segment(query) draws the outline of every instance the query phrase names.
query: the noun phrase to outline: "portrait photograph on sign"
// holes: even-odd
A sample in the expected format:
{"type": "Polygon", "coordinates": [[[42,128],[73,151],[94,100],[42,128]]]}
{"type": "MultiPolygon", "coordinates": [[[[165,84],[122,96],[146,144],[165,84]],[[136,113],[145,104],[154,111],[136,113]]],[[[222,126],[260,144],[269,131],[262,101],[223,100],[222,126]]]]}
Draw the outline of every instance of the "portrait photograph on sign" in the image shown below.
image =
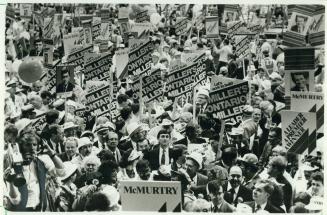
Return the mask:
{"type": "Polygon", "coordinates": [[[288,29],[288,31],[293,31],[291,32],[297,33],[302,35],[306,35],[312,23],[312,17],[299,13],[293,12],[289,22],[288,29]]]}
{"type": "Polygon", "coordinates": [[[56,91],[57,97],[63,97],[67,96],[69,97],[73,94],[71,94],[75,87],[74,71],[74,67],[72,66],[58,66],[56,72],[56,91]]]}
{"type": "Polygon", "coordinates": [[[1,128],[4,134],[0,154],[2,161],[1,197],[0,212],[10,215],[25,212],[37,215],[42,213],[139,214],[175,213],[206,214],[326,214],[324,168],[327,146],[324,123],[325,83],[325,4],[320,0],[311,0],[304,3],[284,1],[216,1],[178,2],[153,0],[141,2],[135,1],[84,1],[78,0],[62,2],[31,1],[10,1],[0,4],[3,14],[1,51],[3,63],[2,93],[3,109],[1,128]]]}
{"type": "Polygon", "coordinates": [[[290,95],[291,90],[292,91],[301,92],[314,92],[315,83],[314,82],[314,71],[306,70],[301,71],[297,71],[293,70],[295,71],[286,71],[285,78],[287,78],[289,81],[285,83],[285,94],[290,95]]]}

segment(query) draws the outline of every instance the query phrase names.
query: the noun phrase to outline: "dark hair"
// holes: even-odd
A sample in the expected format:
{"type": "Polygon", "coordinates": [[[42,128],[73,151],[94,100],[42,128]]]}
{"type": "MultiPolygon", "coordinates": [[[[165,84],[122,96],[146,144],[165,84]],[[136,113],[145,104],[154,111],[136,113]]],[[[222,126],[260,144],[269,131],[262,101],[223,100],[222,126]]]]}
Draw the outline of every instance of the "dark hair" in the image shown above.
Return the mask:
{"type": "Polygon", "coordinates": [[[309,194],[306,192],[300,192],[296,194],[294,201],[294,203],[302,203],[306,205],[308,205],[310,202],[311,197],[310,194],[309,194]]]}
{"type": "Polygon", "coordinates": [[[306,205],[301,202],[298,202],[294,204],[295,205],[291,207],[290,212],[293,213],[306,213],[310,212],[305,208],[306,205]]]}
{"type": "Polygon", "coordinates": [[[138,162],[136,164],[136,170],[139,172],[144,170],[148,168],[149,166],[150,168],[150,164],[149,161],[145,159],[140,159],[142,160],[138,160],[138,162]]]}
{"type": "Polygon", "coordinates": [[[295,75],[304,75],[302,76],[306,79],[308,79],[309,75],[309,73],[307,72],[297,72],[295,73],[291,73],[291,78],[294,83],[295,83],[295,75]]]}
{"type": "Polygon", "coordinates": [[[51,98],[52,96],[52,94],[48,91],[42,91],[40,95],[42,99],[44,99],[48,97],[51,98]]]}
{"type": "Polygon", "coordinates": [[[122,103],[127,101],[129,98],[126,94],[120,94],[117,96],[117,100],[118,104],[122,104],[122,103]]]}
{"type": "Polygon", "coordinates": [[[234,146],[228,145],[230,146],[224,147],[226,148],[222,147],[222,154],[221,158],[224,163],[228,165],[231,165],[233,160],[235,160],[237,157],[237,150],[234,146]]]}
{"type": "Polygon", "coordinates": [[[163,134],[168,134],[171,138],[171,134],[165,130],[160,130],[157,135],[157,139],[159,139],[160,135],[163,134]]]}
{"type": "Polygon", "coordinates": [[[58,119],[59,115],[59,111],[55,110],[49,110],[46,114],[46,120],[47,124],[51,124],[53,123],[58,119]]]}
{"type": "Polygon", "coordinates": [[[131,105],[131,109],[133,113],[134,114],[138,113],[140,109],[140,104],[136,103],[134,103],[131,105]]]}
{"type": "Polygon", "coordinates": [[[65,73],[69,73],[67,74],[70,75],[68,70],[66,69],[68,68],[63,68],[61,72],[62,77],[65,73]]]}
{"type": "Polygon", "coordinates": [[[22,146],[22,145],[35,140],[38,144],[40,142],[40,138],[33,132],[27,132],[29,133],[24,133],[19,136],[17,142],[19,146],[20,152],[23,153],[22,146]]]}
{"type": "Polygon", "coordinates": [[[96,193],[91,194],[90,198],[86,201],[85,210],[88,211],[109,211],[110,202],[106,195],[104,193],[98,192],[94,192],[96,193]]]}
{"type": "Polygon", "coordinates": [[[129,107],[125,107],[120,110],[120,116],[121,116],[123,120],[127,120],[132,112],[132,111],[131,107],[127,106],[129,107]]]}
{"type": "Polygon", "coordinates": [[[270,129],[271,132],[275,132],[276,134],[276,138],[281,139],[282,137],[282,129],[278,127],[274,127],[270,129]]]}
{"type": "Polygon", "coordinates": [[[221,182],[216,180],[213,180],[209,182],[208,185],[208,189],[209,193],[211,193],[215,195],[219,195],[220,187],[222,187],[222,183],[221,182]]]}
{"type": "Polygon", "coordinates": [[[52,137],[52,135],[57,135],[58,133],[59,128],[60,130],[60,125],[56,124],[52,124],[54,125],[50,125],[49,128],[49,133],[52,137]]]}
{"type": "Polygon", "coordinates": [[[265,191],[266,192],[270,195],[272,194],[274,190],[274,186],[270,180],[265,179],[261,179],[256,182],[258,183],[264,184],[263,190],[264,189],[265,191]]]}
{"type": "Polygon", "coordinates": [[[310,180],[311,178],[311,182],[313,180],[321,182],[323,185],[324,183],[324,175],[320,172],[316,172],[312,174],[310,180]]]}
{"type": "Polygon", "coordinates": [[[6,125],[6,126],[4,130],[4,134],[11,134],[15,137],[17,137],[18,133],[18,130],[15,125],[11,124],[10,124],[6,125]]]}
{"type": "Polygon", "coordinates": [[[98,169],[98,172],[102,175],[101,182],[103,184],[111,184],[112,182],[111,180],[112,174],[115,170],[118,171],[118,164],[110,160],[109,160],[102,162],[98,169]]]}

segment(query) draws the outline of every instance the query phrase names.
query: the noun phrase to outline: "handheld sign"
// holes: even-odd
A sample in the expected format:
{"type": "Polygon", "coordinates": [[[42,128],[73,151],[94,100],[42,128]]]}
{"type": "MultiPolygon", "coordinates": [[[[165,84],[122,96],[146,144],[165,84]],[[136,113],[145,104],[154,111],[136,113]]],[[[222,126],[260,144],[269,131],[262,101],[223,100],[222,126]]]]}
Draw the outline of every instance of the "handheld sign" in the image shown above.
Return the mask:
{"type": "Polygon", "coordinates": [[[206,17],[206,30],[207,38],[218,38],[219,36],[219,26],[218,17],[206,17]]]}
{"type": "Polygon", "coordinates": [[[282,143],[288,152],[295,152],[293,153],[301,154],[308,150],[309,155],[316,147],[316,118],[315,113],[302,112],[290,111],[281,111],[282,121],[282,143]]]}
{"type": "Polygon", "coordinates": [[[176,181],[121,181],[119,192],[121,197],[122,209],[124,211],[146,211],[169,212],[181,212],[182,196],[181,190],[181,186],[180,182],[176,181]]]}

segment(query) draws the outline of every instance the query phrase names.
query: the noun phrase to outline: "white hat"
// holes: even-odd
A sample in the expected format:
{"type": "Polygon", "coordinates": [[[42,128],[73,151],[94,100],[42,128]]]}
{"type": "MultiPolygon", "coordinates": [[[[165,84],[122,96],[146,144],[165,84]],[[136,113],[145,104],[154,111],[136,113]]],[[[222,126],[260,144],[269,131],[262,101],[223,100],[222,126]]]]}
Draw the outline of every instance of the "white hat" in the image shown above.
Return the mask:
{"type": "Polygon", "coordinates": [[[250,105],[245,105],[243,108],[243,113],[246,114],[252,114],[254,110],[252,106],[250,105]]]}
{"type": "Polygon", "coordinates": [[[77,125],[76,125],[72,122],[68,122],[64,123],[63,129],[66,130],[66,129],[75,128],[79,126],[77,125]]]}
{"type": "Polygon", "coordinates": [[[72,175],[77,171],[77,165],[69,161],[62,163],[64,164],[65,174],[64,176],[60,177],[61,182],[62,181],[68,178],[72,175]]]}
{"type": "Polygon", "coordinates": [[[244,131],[245,130],[241,127],[236,128],[234,127],[233,127],[231,132],[230,135],[232,136],[243,135],[244,131]]]}
{"type": "Polygon", "coordinates": [[[79,149],[84,146],[87,145],[92,145],[92,144],[91,140],[87,137],[83,137],[79,139],[78,140],[78,149],[79,149]]]}
{"type": "Polygon", "coordinates": [[[190,51],[191,50],[190,47],[186,47],[185,46],[184,51],[190,51]]]}
{"type": "Polygon", "coordinates": [[[282,80],[282,78],[278,73],[274,72],[272,72],[269,76],[272,80],[277,79],[282,80]]]}
{"type": "Polygon", "coordinates": [[[53,107],[58,107],[64,104],[65,102],[65,100],[63,99],[59,99],[54,102],[53,103],[53,107]]]}
{"type": "Polygon", "coordinates": [[[110,185],[105,185],[107,186],[104,186],[102,190],[100,192],[106,195],[110,203],[109,207],[113,207],[113,206],[117,205],[120,198],[120,195],[116,188],[110,185]]]}
{"type": "Polygon", "coordinates": [[[128,161],[133,161],[137,159],[141,156],[142,152],[140,151],[132,150],[128,158],[128,161]]]}
{"type": "Polygon", "coordinates": [[[20,135],[21,131],[26,128],[26,127],[32,123],[32,120],[25,118],[18,120],[15,124],[15,125],[18,130],[18,135],[20,135]]]}
{"type": "Polygon", "coordinates": [[[131,136],[132,133],[136,130],[141,127],[141,124],[136,122],[133,122],[131,123],[126,127],[128,135],[131,136]]]}
{"type": "Polygon", "coordinates": [[[193,41],[197,41],[197,37],[192,37],[191,40],[193,41]]]}
{"type": "Polygon", "coordinates": [[[201,154],[197,152],[192,152],[191,154],[186,157],[193,160],[199,165],[199,169],[202,169],[202,163],[203,159],[201,154]]]}
{"type": "Polygon", "coordinates": [[[167,119],[163,119],[161,125],[164,126],[173,125],[173,122],[171,120],[167,119]]]}
{"type": "Polygon", "coordinates": [[[323,198],[318,196],[313,196],[310,200],[310,201],[309,205],[306,205],[305,208],[309,210],[315,210],[313,211],[321,210],[323,209],[324,201],[323,203],[323,198]]]}
{"type": "Polygon", "coordinates": [[[209,91],[205,89],[202,88],[201,87],[197,93],[197,97],[200,95],[204,95],[209,98],[209,91]]]}
{"type": "Polygon", "coordinates": [[[160,58],[160,54],[157,52],[153,52],[151,56],[155,56],[159,58],[160,58]]]}
{"type": "Polygon", "coordinates": [[[28,105],[24,105],[21,109],[23,111],[33,110],[34,108],[32,104],[26,104],[28,105]]]}

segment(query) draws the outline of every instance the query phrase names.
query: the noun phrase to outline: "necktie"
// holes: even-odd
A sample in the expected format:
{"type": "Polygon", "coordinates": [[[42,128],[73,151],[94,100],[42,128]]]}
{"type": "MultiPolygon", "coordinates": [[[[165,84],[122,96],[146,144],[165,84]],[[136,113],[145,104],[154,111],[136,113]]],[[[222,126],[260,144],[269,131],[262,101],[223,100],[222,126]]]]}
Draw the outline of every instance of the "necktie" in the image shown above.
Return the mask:
{"type": "Polygon", "coordinates": [[[163,151],[161,159],[161,165],[165,165],[165,157],[166,149],[163,149],[163,151]]]}
{"type": "Polygon", "coordinates": [[[234,200],[235,191],[232,187],[230,190],[231,196],[231,201],[232,199],[231,203],[235,201],[234,200]]]}
{"type": "Polygon", "coordinates": [[[260,204],[259,206],[258,204],[254,212],[256,212],[260,210],[261,208],[260,204]]]}
{"type": "Polygon", "coordinates": [[[113,156],[114,156],[116,162],[118,162],[116,152],[113,152],[113,156]]]}
{"type": "Polygon", "coordinates": [[[220,212],[218,210],[218,206],[214,206],[213,211],[214,212],[220,212]]]}

